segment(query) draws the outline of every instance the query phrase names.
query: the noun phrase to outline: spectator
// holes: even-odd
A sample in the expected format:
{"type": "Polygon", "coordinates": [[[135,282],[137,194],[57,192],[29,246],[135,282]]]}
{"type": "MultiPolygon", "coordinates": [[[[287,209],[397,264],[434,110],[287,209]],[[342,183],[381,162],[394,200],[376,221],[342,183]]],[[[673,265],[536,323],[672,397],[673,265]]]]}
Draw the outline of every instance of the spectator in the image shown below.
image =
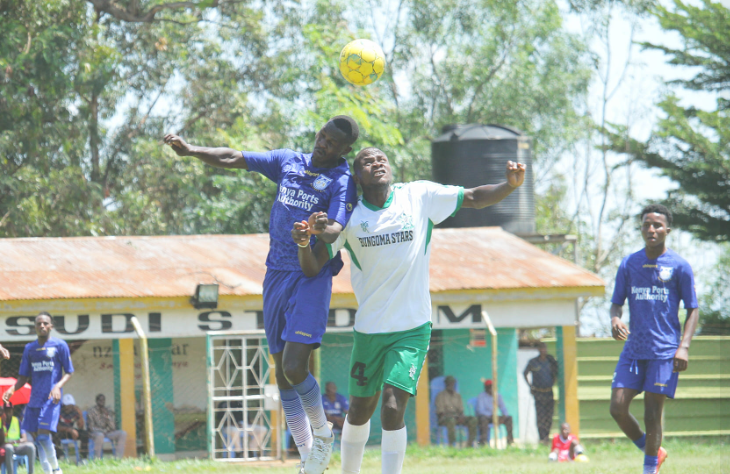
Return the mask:
{"type": "MultiPolygon", "coordinates": [[[[240,456],[245,458],[256,457],[256,451],[262,457],[263,451],[266,447],[264,443],[268,429],[264,426],[257,424],[252,425],[244,422],[244,407],[242,399],[241,400],[225,401],[218,403],[216,411],[216,425],[223,431],[230,457],[240,456]],[[243,437],[248,435],[248,451],[244,453],[243,437]],[[221,425],[225,417],[225,422],[221,425]],[[226,417],[227,412],[230,416],[226,417]]],[[[255,410],[248,411],[248,419],[255,417],[255,410]]]]}
{"type": "Polygon", "coordinates": [[[570,433],[570,425],[567,423],[562,423],[560,433],[555,434],[552,443],[551,452],[549,456],[549,461],[566,462],[571,461],[588,462],[588,458],[583,453],[583,449],[579,442],[578,438],[574,435],[570,433]]]}
{"type": "Polygon", "coordinates": [[[476,436],[477,420],[473,417],[468,417],[464,415],[463,403],[461,395],[455,390],[456,381],[454,377],[449,375],[445,379],[445,390],[438,394],[435,401],[438,426],[447,426],[448,439],[449,445],[455,445],[455,429],[457,425],[468,427],[468,446],[472,447],[476,436]]]}
{"type": "Polygon", "coordinates": [[[341,432],[343,427],[349,406],[347,398],[337,392],[337,387],[334,382],[326,382],[325,389],[325,393],[322,398],[325,413],[327,420],[333,424],[333,430],[337,432],[341,432]]]}
{"type": "Polygon", "coordinates": [[[552,355],[547,354],[547,349],[544,343],[540,342],[538,346],[540,354],[539,356],[530,360],[527,365],[523,373],[525,380],[530,386],[531,393],[534,397],[538,430],[540,441],[545,443],[549,442],[549,435],[551,427],[554,410],[554,400],[552,388],[556,381],[558,372],[558,363],[552,355]],[[528,380],[527,374],[532,372],[532,381],[528,380]]]}
{"type": "Polygon", "coordinates": [[[0,446],[3,446],[5,451],[6,472],[10,473],[14,472],[12,465],[13,455],[28,456],[28,474],[33,474],[36,455],[34,443],[29,441],[25,431],[21,430],[19,419],[13,415],[13,404],[5,401],[1,415],[2,423],[2,436],[5,438],[0,446]]]}
{"type": "Polygon", "coordinates": [[[64,394],[61,401],[61,409],[57,431],[58,439],[70,439],[80,441],[85,451],[87,451],[88,439],[88,432],[85,428],[82,410],[75,404],[74,396],[70,394],[64,394]]]}
{"type": "MultiPolygon", "coordinates": [[[[486,444],[489,432],[488,426],[493,420],[493,403],[492,380],[486,380],[484,383],[485,391],[479,394],[475,407],[475,411],[479,424],[481,432],[480,445],[486,444]]],[[[509,414],[503,400],[501,394],[498,394],[498,404],[501,415],[498,422],[505,425],[507,432],[507,442],[509,445],[513,444],[513,423],[512,418],[509,414]]]]}
{"type": "Polygon", "coordinates": [[[127,435],[125,431],[116,429],[116,425],[114,412],[105,407],[105,396],[99,393],[96,398],[96,405],[88,413],[88,425],[89,437],[94,440],[94,453],[95,459],[100,459],[102,454],[104,438],[108,438],[115,446],[116,457],[120,458],[124,455],[127,435]]]}

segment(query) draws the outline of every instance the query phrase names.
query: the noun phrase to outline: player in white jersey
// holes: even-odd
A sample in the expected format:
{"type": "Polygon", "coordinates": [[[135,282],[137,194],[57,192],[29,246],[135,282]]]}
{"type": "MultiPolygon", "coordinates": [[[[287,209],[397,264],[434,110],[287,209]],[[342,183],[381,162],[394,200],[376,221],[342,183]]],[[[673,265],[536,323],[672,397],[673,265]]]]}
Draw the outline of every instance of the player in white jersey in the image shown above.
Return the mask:
{"type": "MultiPolygon", "coordinates": [[[[429,262],[432,227],[462,208],[483,208],[500,202],[524,182],[525,164],[507,162],[507,181],[497,185],[485,185],[470,189],[424,181],[393,185],[391,169],[386,155],[378,148],[365,148],[354,160],[355,180],[362,188],[363,194],[348,224],[334,243],[317,242],[313,249],[309,244],[309,227],[306,221],[295,223],[292,236],[299,246],[299,261],[305,275],[316,275],[325,263],[340,249],[347,249],[351,258],[351,281],[359,307],[355,319],[354,344],[350,367],[350,408],[342,432],[342,473],[359,474],[365,445],[369,436],[370,422],[382,390],[382,474],[397,474],[401,472],[407,441],[404,415],[409,398],[415,395],[418,378],[429,346],[431,330],[431,305],[429,289],[429,262]]],[[[328,219],[324,213],[318,213],[314,220],[328,219]]]]}

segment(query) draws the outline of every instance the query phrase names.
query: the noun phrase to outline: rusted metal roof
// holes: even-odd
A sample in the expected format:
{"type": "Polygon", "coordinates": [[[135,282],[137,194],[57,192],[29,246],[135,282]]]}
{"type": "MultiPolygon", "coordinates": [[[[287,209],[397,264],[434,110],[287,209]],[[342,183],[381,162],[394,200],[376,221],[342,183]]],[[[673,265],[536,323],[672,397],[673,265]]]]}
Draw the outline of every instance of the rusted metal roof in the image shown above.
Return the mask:
{"type": "MultiPolygon", "coordinates": [[[[266,234],[250,235],[219,235],[0,239],[0,301],[78,298],[119,298],[191,296],[199,283],[218,283],[220,295],[261,295],[269,240],[266,234]]],[[[498,289],[603,287],[604,283],[598,276],[546,252],[498,228],[435,229],[432,240],[431,292],[473,289],[498,289]]],[[[348,256],[344,254],[345,268],[334,280],[333,293],[351,294],[348,256]]]]}

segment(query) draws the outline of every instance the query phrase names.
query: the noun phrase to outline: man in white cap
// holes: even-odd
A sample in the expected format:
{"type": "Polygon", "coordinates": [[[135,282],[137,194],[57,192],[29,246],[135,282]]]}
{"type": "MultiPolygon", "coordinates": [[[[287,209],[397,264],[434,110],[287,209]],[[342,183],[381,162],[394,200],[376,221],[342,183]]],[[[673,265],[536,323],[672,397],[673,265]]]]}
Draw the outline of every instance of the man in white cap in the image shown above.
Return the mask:
{"type": "Polygon", "coordinates": [[[77,441],[81,441],[83,451],[87,451],[88,439],[88,432],[86,429],[82,411],[76,404],[73,395],[67,393],[62,396],[61,403],[61,410],[57,430],[57,435],[58,439],[71,439],[77,441]]]}

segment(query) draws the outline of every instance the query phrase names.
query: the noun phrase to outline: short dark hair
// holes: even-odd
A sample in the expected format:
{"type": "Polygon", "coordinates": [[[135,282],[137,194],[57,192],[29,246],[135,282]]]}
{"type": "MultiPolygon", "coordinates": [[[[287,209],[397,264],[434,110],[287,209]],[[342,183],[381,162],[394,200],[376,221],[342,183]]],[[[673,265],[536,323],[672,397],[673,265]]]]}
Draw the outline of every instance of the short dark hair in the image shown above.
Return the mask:
{"type": "Polygon", "coordinates": [[[50,320],[52,325],[54,323],[53,318],[50,313],[47,312],[47,311],[43,311],[39,313],[38,314],[35,318],[36,319],[39,317],[44,316],[48,317],[50,320]]]}
{"type": "Polygon", "coordinates": [[[359,135],[359,128],[355,120],[348,116],[342,115],[338,115],[340,116],[333,117],[330,121],[341,131],[347,136],[347,146],[351,145],[358,139],[359,135]]]}
{"type": "Polygon", "coordinates": [[[670,228],[671,227],[673,220],[672,214],[666,206],[659,204],[651,204],[644,207],[642,211],[640,216],[642,221],[645,215],[651,213],[663,214],[666,218],[667,224],[670,228]]]}

